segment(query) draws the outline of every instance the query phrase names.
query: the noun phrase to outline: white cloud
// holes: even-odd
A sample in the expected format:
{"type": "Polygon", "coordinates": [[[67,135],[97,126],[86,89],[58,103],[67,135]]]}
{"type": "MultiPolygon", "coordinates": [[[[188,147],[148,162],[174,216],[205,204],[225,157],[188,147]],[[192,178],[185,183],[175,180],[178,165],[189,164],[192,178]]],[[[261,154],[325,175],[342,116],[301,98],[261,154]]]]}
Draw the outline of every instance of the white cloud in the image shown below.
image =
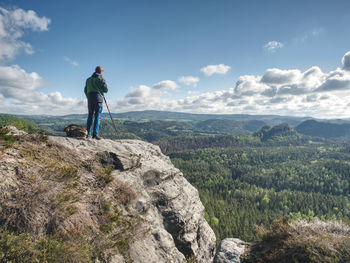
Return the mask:
{"type": "Polygon", "coordinates": [[[294,41],[296,43],[303,43],[312,38],[315,38],[321,36],[324,32],[325,30],[322,28],[315,28],[311,30],[306,32],[303,34],[295,38],[294,41]]]}
{"type": "Polygon", "coordinates": [[[344,55],[342,59],[343,69],[346,70],[350,71],[350,51],[348,52],[344,55]]]}
{"type": "Polygon", "coordinates": [[[190,76],[183,76],[178,78],[179,83],[181,83],[187,86],[189,86],[196,87],[200,79],[198,77],[190,76]]]}
{"type": "MultiPolygon", "coordinates": [[[[346,69],[348,52],[343,59],[343,67],[329,72],[323,72],[317,65],[303,71],[297,69],[287,70],[274,68],[266,70],[264,75],[246,75],[239,77],[235,85],[228,89],[203,93],[192,93],[181,99],[175,99],[171,96],[177,88],[176,82],[169,80],[161,81],[151,86],[141,85],[136,88],[131,88],[130,92],[123,98],[109,101],[109,106],[112,112],[121,112],[137,110],[162,110],[198,113],[252,114],[272,114],[302,116],[310,116],[326,118],[335,118],[350,117],[349,105],[350,97],[350,72],[346,69]]],[[[0,100],[3,106],[1,112],[10,113],[43,114],[57,114],[80,113],[86,112],[86,100],[64,97],[59,91],[46,94],[40,90],[45,83],[40,75],[34,72],[29,73],[17,66],[2,67],[0,69],[0,100]]]]}
{"type": "Polygon", "coordinates": [[[146,97],[150,96],[151,92],[151,88],[148,88],[150,87],[144,85],[140,85],[137,89],[132,89],[132,91],[126,95],[127,99],[128,97],[133,98],[141,97],[146,97]]]}
{"type": "Polygon", "coordinates": [[[270,52],[274,53],[275,52],[279,49],[283,48],[283,43],[276,41],[271,41],[269,42],[263,46],[263,48],[270,52]]]}
{"type": "Polygon", "coordinates": [[[199,70],[207,76],[210,76],[214,74],[225,74],[230,70],[230,66],[228,66],[223,64],[219,64],[217,65],[209,65],[205,67],[201,68],[201,70],[199,70]]]}
{"type": "Polygon", "coordinates": [[[260,76],[246,75],[239,77],[239,78],[234,89],[236,97],[237,96],[249,96],[257,93],[261,93],[265,91],[269,88],[269,86],[261,82],[261,78],[260,76]]]}
{"type": "Polygon", "coordinates": [[[71,65],[76,67],[80,65],[79,64],[78,62],[73,60],[70,58],[66,56],[64,56],[63,59],[65,61],[71,64],[71,65]]]}
{"type": "Polygon", "coordinates": [[[346,74],[333,75],[327,78],[326,81],[319,86],[316,91],[320,92],[327,91],[333,91],[348,90],[346,91],[350,92],[350,74],[348,73],[344,73],[346,74]]]}
{"type": "Polygon", "coordinates": [[[35,72],[28,73],[17,65],[12,66],[0,66],[0,97],[2,105],[1,109],[1,113],[36,114],[67,114],[71,113],[84,112],[86,111],[84,103],[74,98],[65,98],[58,92],[54,92],[46,94],[39,90],[45,85],[44,79],[37,73],[35,72]]]}
{"type": "Polygon", "coordinates": [[[0,47],[1,45],[0,54],[0,62],[14,59],[17,54],[23,49],[28,55],[35,52],[30,44],[20,40],[24,34],[24,30],[41,31],[47,31],[51,20],[45,17],[38,17],[34,11],[30,10],[26,11],[22,9],[8,10],[4,8],[0,7],[0,47]]]}
{"type": "Polygon", "coordinates": [[[175,91],[178,87],[176,82],[169,80],[165,80],[157,83],[149,87],[145,85],[141,85],[137,88],[131,88],[131,91],[122,99],[118,99],[114,105],[110,108],[117,110],[115,111],[120,111],[121,109],[136,110],[152,109],[163,110],[167,109],[170,105],[174,105],[175,101],[170,100],[164,97],[165,95],[169,95],[168,91],[175,91]]]}
{"type": "MultiPolygon", "coordinates": [[[[20,114],[65,114],[86,112],[86,101],[63,97],[60,92],[52,92],[47,94],[39,90],[46,84],[43,78],[36,72],[27,72],[18,65],[5,66],[0,64],[0,99],[2,106],[0,109],[1,113],[20,114]]],[[[50,23],[50,19],[45,17],[40,17],[32,10],[27,11],[20,9],[10,10],[0,7],[0,62],[4,62],[14,59],[22,50],[28,54],[33,54],[34,51],[30,43],[27,43],[21,40],[26,30],[37,31],[47,31],[50,23]]]]}
{"type": "Polygon", "coordinates": [[[261,82],[268,84],[285,84],[294,83],[298,81],[301,76],[301,72],[298,70],[282,70],[275,68],[271,69],[268,69],[263,77],[262,76],[261,82]]]}
{"type": "MultiPolygon", "coordinates": [[[[318,66],[314,66],[304,71],[296,69],[288,70],[279,69],[275,68],[266,70],[265,74],[261,76],[247,75],[239,77],[234,87],[224,90],[199,94],[194,92],[184,98],[175,100],[170,97],[163,97],[159,94],[156,94],[154,89],[148,88],[151,92],[135,101],[131,101],[129,96],[119,100],[115,109],[120,111],[153,109],[199,113],[251,114],[273,114],[299,116],[310,116],[326,118],[333,118],[350,117],[350,112],[348,111],[350,98],[350,72],[340,68],[325,74],[318,66]]],[[[347,62],[344,62],[344,69],[347,62]]],[[[343,57],[347,58],[347,54],[343,57]]]]}
{"type": "Polygon", "coordinates": [[[20,96],[26,96],[26,92],[36,90],[44,85],[43,78],[36,73],[37,72],[28,73],[22,69],[17,65],[13,65],[11,66],[0,66],[0,93],[4,95],[4,97],[8,98],[20,96]]]}
{"type": "Polygon", "coordinates": [[[165,80],[160,82],[159,82],[153,85],[152,88],[152,89],[161,90],[174,90],[178,88],[177,84],[175,84],[177,83],[171,80],[165,80]]]}

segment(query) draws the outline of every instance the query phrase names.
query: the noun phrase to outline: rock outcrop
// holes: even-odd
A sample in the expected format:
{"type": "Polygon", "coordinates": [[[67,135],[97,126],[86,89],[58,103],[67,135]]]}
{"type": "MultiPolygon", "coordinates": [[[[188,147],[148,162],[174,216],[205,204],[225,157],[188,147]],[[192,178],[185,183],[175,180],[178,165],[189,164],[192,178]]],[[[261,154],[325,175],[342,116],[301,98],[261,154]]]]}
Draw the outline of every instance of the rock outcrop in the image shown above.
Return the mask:
{"type": "Polygon", "coordinates": [[[245,251],[247,247],[247,243],[235,238],[227,238],[223,240],[222,240],[218,249],[214,262],[217,263],[239,263],[241,262],[240,258],[241,256],[245,251]]]}
{"type": "Polygon", "coordinates": [[[0,157],[0,225],[2,229],[20,233],[28,233],[40,237],[57,232],[66,240],[74,240],[77,236],[82,237],[93,250],[99,249],[98,253],[90,252],[96,262],[185,262],[189,257],[204,263],[212,262],[215,254],[215,234],[204,219],[204,208],[199,198],[198,191],[185,179],[180,171],[173,166],[169,158],[162,154],[158,146],[136,140],[89,140],[61,137],[47,137],[13,132],[17,139],[12,148],[4,150],[0,157]]]}

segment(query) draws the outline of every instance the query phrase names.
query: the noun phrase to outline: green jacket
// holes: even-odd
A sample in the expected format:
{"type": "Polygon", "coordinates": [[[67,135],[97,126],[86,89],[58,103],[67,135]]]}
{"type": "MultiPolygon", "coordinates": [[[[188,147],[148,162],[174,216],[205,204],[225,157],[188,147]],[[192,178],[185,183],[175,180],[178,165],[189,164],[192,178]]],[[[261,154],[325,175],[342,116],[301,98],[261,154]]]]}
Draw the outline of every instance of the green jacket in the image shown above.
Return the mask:
{"type": "Polygon", "coordinates": [[[93,92],[97,92],[99,94],[103,97],[103,93],[107,93],[108,91],[108,89],[106,83],[101,74],[94,73],[93,75],[86,80],[86,84],[84,90],[86,97],[88,97],[88,94],[93,92]]]}

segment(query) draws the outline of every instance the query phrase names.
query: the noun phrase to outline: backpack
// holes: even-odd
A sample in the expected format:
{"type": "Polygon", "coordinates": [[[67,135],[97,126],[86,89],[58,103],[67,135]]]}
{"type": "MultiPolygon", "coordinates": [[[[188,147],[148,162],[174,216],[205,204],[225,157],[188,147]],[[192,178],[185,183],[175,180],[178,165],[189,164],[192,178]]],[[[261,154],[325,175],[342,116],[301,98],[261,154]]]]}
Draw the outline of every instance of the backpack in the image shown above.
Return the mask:
{"type": "Polygon", "coordinates": [[[76,124],[69,124],[64,130],[66,133],[68,137],[86,137],[87,135],[87,130],[81,126],[76,124]]]}

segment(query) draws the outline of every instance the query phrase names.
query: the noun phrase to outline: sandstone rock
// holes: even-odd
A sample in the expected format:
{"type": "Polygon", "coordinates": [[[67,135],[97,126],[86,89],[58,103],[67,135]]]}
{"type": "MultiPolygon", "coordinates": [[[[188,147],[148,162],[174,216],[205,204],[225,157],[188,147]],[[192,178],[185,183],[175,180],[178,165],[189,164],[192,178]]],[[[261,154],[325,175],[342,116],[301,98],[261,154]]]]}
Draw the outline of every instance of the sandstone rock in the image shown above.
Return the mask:
{"type": "Polygon", "coordinates": [[[227,238],[223,240],[222,240],[218,249],[214,262],[217,263],[240,263],[240,257],[244,252],[246,248],[246,243],[238,239],[234,238],[227,238]]]}
{"type": "Polygon", "coordinates": [[[12,228],[25,226],[25,231],[41,236],[54,231],[59,231],[68,236],[76,232],[82,233],[87,226],[94,234],[98,232],[104,219],[97,208],[107,205],[122,209],[123,218],[130,218],[127,252],[105,251],[105,262],[127,262],[131,260],[136,263],[186,262],[186,258],[194,256],[197,261],[203,263],[212,262],[215,254],[215,235],[204,218],[204,208],[199,198],[198,191],[185,179],[180,171],[173,166],[169,158],[162,154],[158,146],[138,140],[115,140],[103,139],[99,141],[74,138],[50,136],[48,141],[43,143],[24,141],[6,151],[0,160],[0,185],[2,201],[0,204],[6,213],[17,211],[12,217],[0,218],[0,223],[4,226],[14,224],[12,228]],[[103,169],[112,169],[111,178],[104,182],[101,178],[106,175],[100,174],[103,169]],[[21,193],[24,200],[19,212],[18,207],[11,198],[22,198],[21,193]],[[23,212],[27,213],[25,220],[18,220],[23,212]],[[34,194],[29,194],[34,185],[38,186],[34,194]],[[69,185],[69,193],[65,196],[69,185]],[[62,186],[65,179],[66,187],[62,186]],[[54,175],[56,180],[50,180],[54,175]],[[54,211],[52,207],[59,207],[54,211]],[[66,202],[63,206],[60,202],[66,202]],[[121,208],[119,204],[125,204],[121,208]]]}

